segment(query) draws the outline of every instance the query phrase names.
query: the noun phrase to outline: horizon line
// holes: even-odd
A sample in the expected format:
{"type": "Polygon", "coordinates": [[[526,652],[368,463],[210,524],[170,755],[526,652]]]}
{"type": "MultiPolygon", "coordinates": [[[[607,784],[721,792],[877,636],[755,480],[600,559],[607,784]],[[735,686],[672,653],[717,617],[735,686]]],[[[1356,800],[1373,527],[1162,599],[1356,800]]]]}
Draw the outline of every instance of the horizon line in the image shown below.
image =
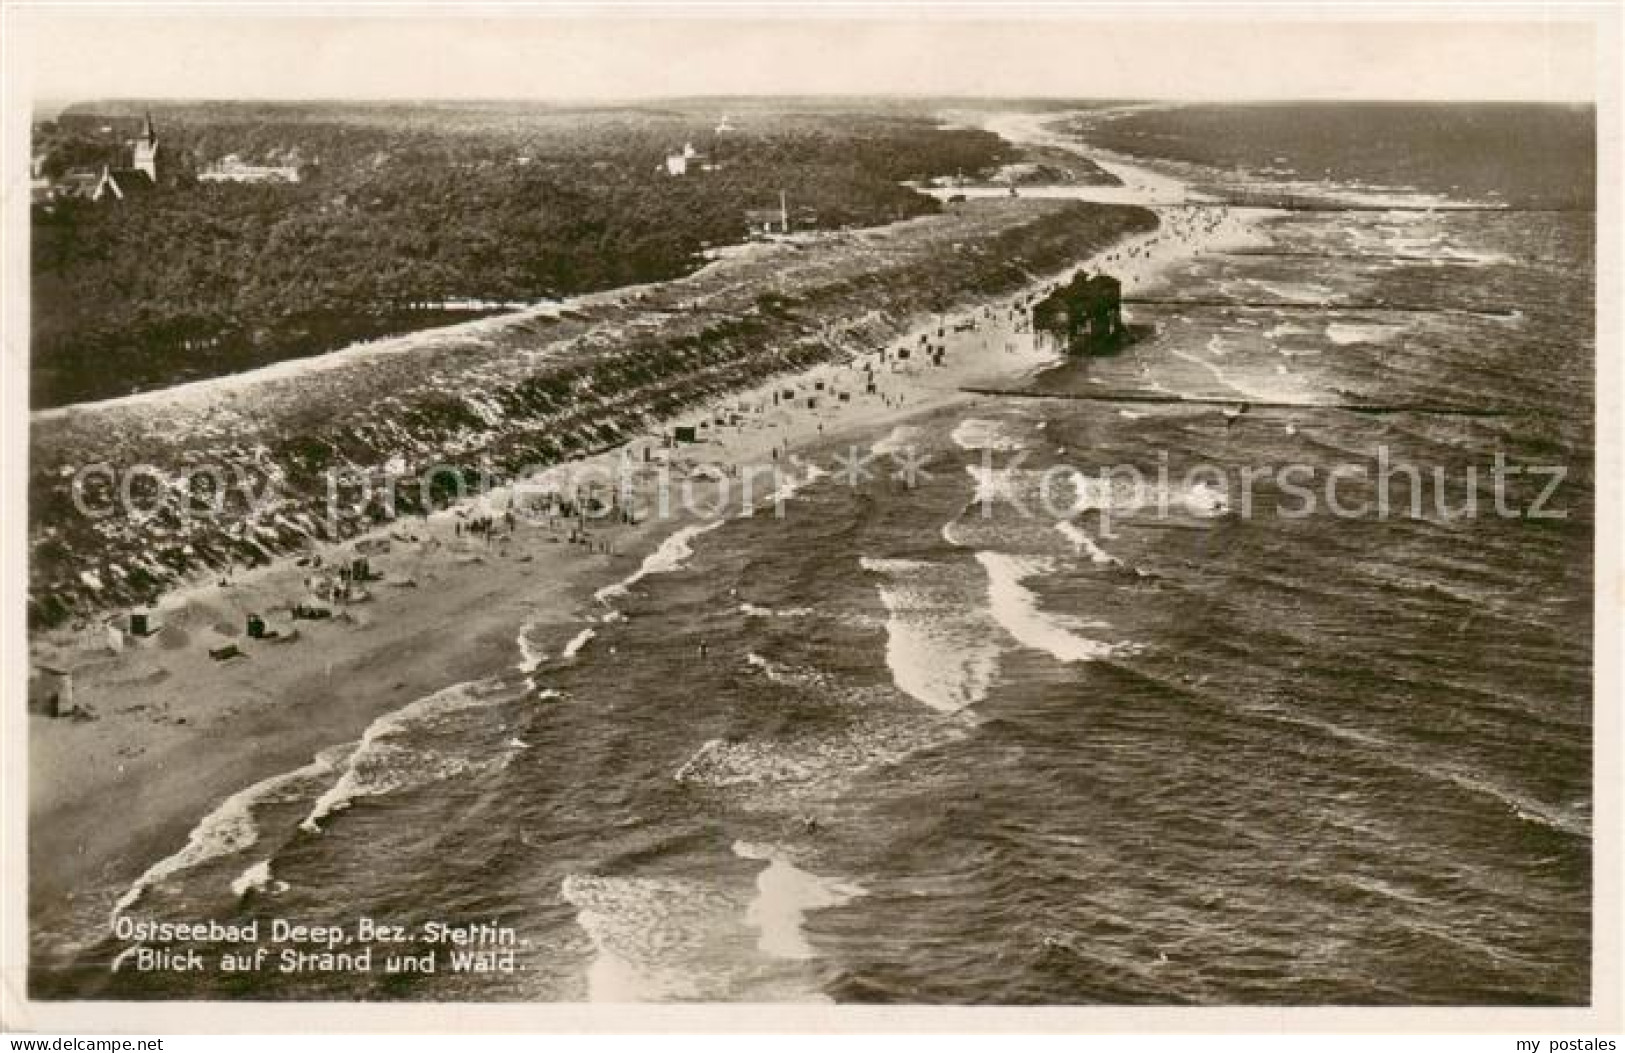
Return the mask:
{"type": "Polygon", "coordinates": [[[1561,99],[1521,96],[1343,96],[1321,95],[1243,96],[1137,96],[1053,95],[1037,93],[987,94],[852,91],[848,92],[727,93],[633,96],[590,95],[504,96],[428,96],[424,95],[308,96],[241,95],[237,96],[99,95],[68,99],[39,97],[30,101],[35,108],[50,106],[68,107],[93,103],[142,104],[504,104],[520,103],[549,106],[609,105],[634,106],[662,103],[722,102],[756,100],[835,101],[890,100],[928,102],[1030,102],[1090,104],[1116,106],[1168,104],[1172,105],[1417,104],[1518,104],[1561,107],[1597,107],[1597,99],[1580,97],[1561,99]]]}

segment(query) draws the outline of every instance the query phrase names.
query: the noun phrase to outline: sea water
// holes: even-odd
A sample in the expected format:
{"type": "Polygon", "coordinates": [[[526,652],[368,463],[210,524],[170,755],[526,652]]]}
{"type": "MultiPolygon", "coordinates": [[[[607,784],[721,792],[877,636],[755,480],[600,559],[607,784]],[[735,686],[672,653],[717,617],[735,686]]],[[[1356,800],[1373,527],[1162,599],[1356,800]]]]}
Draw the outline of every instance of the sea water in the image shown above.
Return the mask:
{"type": "MultiPolygon", "coordinates": [[[[1129,305],[1144,338],[1115,356],[1057,366],[1032,383],[1055,396],[1139,391],[1257,402],[1449,405],[1495,411],[1500,417],[993,398],[871,437],[925,458],[919,479],[808,477],[773,515],[678,531],[627,580],[608,584],[581,624],[526,628],[520,665],[414,703],[297,771],[231,798],[133,887],[86,892],[100,910],[39,926],[33,984],[42,997],[805,1000],[1123,1004],[1583,1004],[1590,997],[1592,213],[1276,212],[1259,220],[1267,252],[1196,257],[1165,277],[1165,298],[1286,302],[1254,309],[1129,305]],[[288,918],[308,924],[498,920],[521,939],[515,971],[228,976],[110,971],[107,909],[149,917],[288,918]],[[1417,515],[1282,517],[1279,479],[1255,486],[1250,515],[1212,481],[1177,485],[1160,507],[1097,472],[1121,464],[1180,480],[1191,467],[1371,465],[1381,446],[1394,460],[1445,473],[1417,515]],[[1465,472],[1500,455],[1512,463],[1565,465],[1555,519],[1462,514],[1476,483],[1465,472]],[[1060,514],[1016,512],[1052,468],[1060,514]],[[1385,301],[1442,308],[1408,313],[1322,306],[1385,301]]],[[[1349,501],[1375,496],[1371,478],[1345,481],[1349,501]]]]}

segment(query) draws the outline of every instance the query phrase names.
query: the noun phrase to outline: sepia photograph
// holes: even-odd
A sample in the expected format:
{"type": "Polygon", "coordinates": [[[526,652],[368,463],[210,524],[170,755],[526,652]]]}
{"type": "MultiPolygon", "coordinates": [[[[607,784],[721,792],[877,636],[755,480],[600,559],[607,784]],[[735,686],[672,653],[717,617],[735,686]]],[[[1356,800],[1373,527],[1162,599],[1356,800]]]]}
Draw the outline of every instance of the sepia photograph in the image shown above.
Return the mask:
{"type": "Polygon", "coordinates": [[[834,1029],[868,1009],[1064,1009],[1045,1030],[1144,1019],[1143,1009],[1345,1012],[1469,1032],[1538,1008],[1556,1025],[1619,1031],[1619,618],[1618,373],[1618,9],[1612,5],[1485,8],[756,7],[7,6],[5,105],[5,1029],[91,1031],[271,1027],[278,1009],[387,1003],[372,1023],[434,1020],[435,1006],[599,1005],[795,1006],[774,1027],[834,1029]]]}

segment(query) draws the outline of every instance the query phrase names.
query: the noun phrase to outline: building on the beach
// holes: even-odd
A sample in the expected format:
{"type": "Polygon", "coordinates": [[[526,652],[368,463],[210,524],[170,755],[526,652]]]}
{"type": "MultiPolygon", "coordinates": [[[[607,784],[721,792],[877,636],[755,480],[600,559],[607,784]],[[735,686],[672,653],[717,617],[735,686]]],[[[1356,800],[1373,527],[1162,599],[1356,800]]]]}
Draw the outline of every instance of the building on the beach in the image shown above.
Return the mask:
{"type": "Polygon", "coordinates": [[[1115,347],[1127,333],[1121,318],[1121,283],[1109,275],[1088,275],[1080,273],[1068,284],[1056,289],[1032,308],[1033,329],[1059,343],[1066,353],[1076,355],[1096,353],[1115,347]]]}

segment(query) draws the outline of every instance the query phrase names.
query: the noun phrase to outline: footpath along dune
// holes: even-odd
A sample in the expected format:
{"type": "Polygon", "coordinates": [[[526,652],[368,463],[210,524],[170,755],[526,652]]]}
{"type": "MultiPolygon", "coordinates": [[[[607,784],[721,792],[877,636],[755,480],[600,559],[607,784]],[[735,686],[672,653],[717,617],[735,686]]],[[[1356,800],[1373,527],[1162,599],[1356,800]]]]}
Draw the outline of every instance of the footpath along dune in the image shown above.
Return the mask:
{"type": "MultiPolygon", "coordinates": [[[[558,660],[596,610],[592,593],[632,573],[662,540],[693,520],[686,512],[656,516],[658,485],[693,487],[695,507],[740,512],[738,478],[749,471],[806,479],[839,448],[876,441],[907,419],[968,404],[960,386],[1007,384],[1051,360],[1019,327],[1023,312],[1011,305],[1049,282],[1014,282],[999,296],[962,290],[940,316],[907,299],[945,280],[941,267],[908,277],[932,252],[975,257],[974,243],[949,240],[970,226],[995,239],[1038,217],[1045,253],[1088,245],[1043,268],[1053,278],[1104,261],[1130,288],[1153,281],[1169,261],[1246,238],[1240,220],[1216,210],[1200,225],[1170,213],[1162,229],[1118,241],[1133,211],[1082,239],[1065,228],[1088,215],[1073,204],[1021,202],[978,203],[953,216],[842,236],[836,253],[776,246],[664,286],[624,291],[558,312],[570,335],[521,355],[585,367],[594,350],[647,333],[667,342],[694,338],[695,315],[713,327],[738,322],[725,311],[772,295],[833,304],[818,314],[798,306],[783,329],[797,349],[745,367],[724,357],[676,380],[683,397],[589,385],[582,394],[603,412],[627,410],[616,429],[591,437],[599,452],[529,481],[524,493],[572,492],[571,476],[607,478],[630,466],[632,524],[609,516],[580,525],[543,514],[505,518],[513,491],[360,530],[360,517],[323,538],[313,531],[282,551],[266,540],[263,564],[253,570],[185,567],[152,610],[156,633],[111,654],[98,618],[34,633],[35,660],[75,669],[75,702],[83,719],[30,717],[30,907],[35,916],[105,912],[149,865],[181,848],[198,820],[231,794],[358,736],[378,716],[461,681],[558,660]],[[366,601],[338,605],[339,618],[292,622],[288,611],[309,600],[316,557],[327,570],[362,555],[372,563],[366,601]],[[892,285],[883,306],[852,312],[875,257],[892,285]],[[665,453],[658,437],[671,425],[706,421],[699,442],[665,453]],[[940,365],[918,352],[899,362],[896,352],[923,339],[947,346],[940,365]],[[250,641],[243,632],[249,613],[266,616],[280,638],[250,641]],[[216,662],[209,650],[234,644],[246,657],[216,662]],[[467,529],[490,516],[491,532],[467,529]]],[[[214,381],[207,393],[178,388],[36,422],[34,443],[58,469],[90,454],[97,423],[119,448],[183,450],[206,428],[251,435],[265,445],[281,404],[305,421],[341,413],[345,399],[374,384],[397,392],[450,384],[463,366],[491,385],[517,353],[476,324],[405,339],[405,345],[343,363],[214,381]],[[308,409],[298,390],[313,376],[308,409]]],[[[502,418],[433,435],[464,456],[531,424],[502,418]]],[[[1005,268],[1006,259],[957,275],[960,282],[1005,268]]]]}

